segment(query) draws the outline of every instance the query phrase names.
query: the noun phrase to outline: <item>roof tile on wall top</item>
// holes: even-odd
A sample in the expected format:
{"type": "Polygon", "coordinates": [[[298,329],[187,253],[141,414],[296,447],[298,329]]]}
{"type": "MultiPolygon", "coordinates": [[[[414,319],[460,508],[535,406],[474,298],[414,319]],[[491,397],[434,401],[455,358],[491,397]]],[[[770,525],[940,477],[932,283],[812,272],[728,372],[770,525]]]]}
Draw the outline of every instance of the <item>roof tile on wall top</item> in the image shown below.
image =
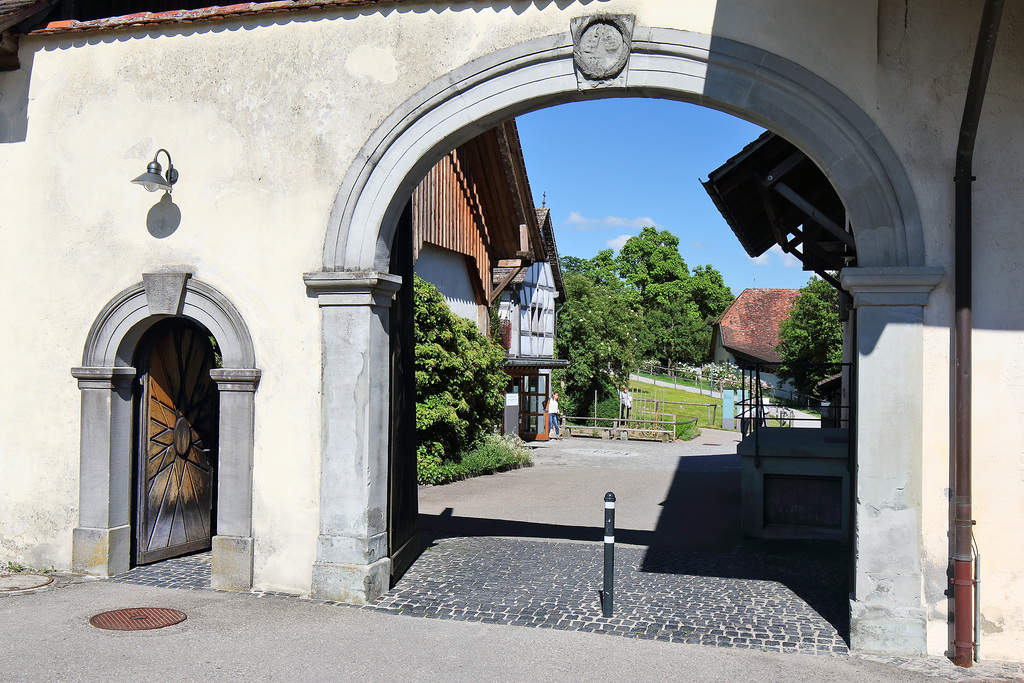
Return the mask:
{"type": "Polygon", "coordinates": [[[144,12],[87,21],[68,20],[51,22],[45,27],[32,31],[30,35],[49,35],[76,32],[116,30],[165,24],[184,24],[282,12],[359,6],[381,4],[397,4],[406,0],[275,0],[266,2],[249,2],[220,6],[214,5],[204,8],[192,10],[175,10],[160,12],[144,12]]]}

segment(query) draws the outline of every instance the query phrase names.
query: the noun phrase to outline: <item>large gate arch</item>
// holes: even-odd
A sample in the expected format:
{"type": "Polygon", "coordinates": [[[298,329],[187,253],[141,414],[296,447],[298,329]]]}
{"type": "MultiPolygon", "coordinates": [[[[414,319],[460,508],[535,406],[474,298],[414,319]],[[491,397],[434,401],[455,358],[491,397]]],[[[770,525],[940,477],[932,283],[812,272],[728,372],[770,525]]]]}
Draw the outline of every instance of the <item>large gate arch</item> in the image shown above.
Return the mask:
{"type": "Polygon", "coordinates": [[[359,602],[371,601],[387,589],[390,566],[388,554],[388,422],[389,418],[388,307],[402,279],[389,273],[391,245],[401,212],[417,182],[443,154],[503,120],[542,107],[576,100],[631,96],[673,99],[715,108],[766,127],[788,139],[818,165],[837,190],[855,233],[859,267],[843,270],[843,287],[852,294],[857,317],[858,384],[873,391],[857,391],[859,423],[857,438],[856,588],[851,601],[851,642],[860,651],[918,655],[927,652],[927,617],[923,602],[920,519],[922,431],[923,307],[943,270],[927,267],[920,213],[905,168],[875,122],[839,89],[794,62],[750,45],[674,29],[636,27],[624,76],[607,86],[582,87],[577,79],[570,32],[527,41],[477,59],[433,82],[398,108],[373,132],[343,179],[327,227],[321,272],[305,274],[305,283],[322,308],[322,413],[320,529],[310,591],[316,597],[359,602]]]}
{"type": "Polygon", "coordinates": [[[397,109],[374,131],[347,172],[333,208],[324,245],[323,266],[324,271],[388,271],[391,238],[399,216],[416,183],[443,154],[503,120],[542,107],[576,100],[628,96],[665,98],[690,102],[728,112],[777,132],[806,153],[825,173],[842,198],[857,239],[858,262],[862,266],[924,266],[924,243],[916,201],[902,165],[874,121],[838,89],[801,66],[758,48],[725,39],[678,30],[636,27],[624,84],[580,90],[574,68],[572,39],[569,32],[521,43],[468,63],[427,86],[397,109]]]}
{"type": "Polygon", "coordinates": [[[252,586],[253,548],[251,508],[254,437],[254,395],[259,378],[251,336],[239,312],[227,298],[210,285],[194,279],[190,271],[176,270],[142,274],[144,280],[122,291],[103,308],[88,333],[83,354],[83,366],[71,369],[81,391],[81,418],[79,524],[73,531],[73,569],[103,577],[127,571],[130,565],[132,437],[132,384],[137,372],[131,364],[138,341],[155,324],[170,317],[188,318],[200,324],[216,338],[224,367],[209,371],[218,387],[220,405],[219,432],[221,436],[217,472],[217,534],[213,539],[213,587],[247,590],[252,586]]]}

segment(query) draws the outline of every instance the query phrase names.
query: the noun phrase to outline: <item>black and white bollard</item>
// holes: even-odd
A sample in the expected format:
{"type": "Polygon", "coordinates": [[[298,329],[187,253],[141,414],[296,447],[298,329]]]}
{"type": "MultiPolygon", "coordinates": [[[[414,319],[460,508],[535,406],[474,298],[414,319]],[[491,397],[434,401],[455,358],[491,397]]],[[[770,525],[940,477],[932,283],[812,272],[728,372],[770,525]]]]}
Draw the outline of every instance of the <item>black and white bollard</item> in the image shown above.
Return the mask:
{"type": "Polygon", "coordinates": [[[614,538],[615,494],[609,491],[604,497],[605,513],[604,546],[604,587],[602,595],[602,601],[603,617],[612,617],[613,609],[614,577],[614,538]]]}

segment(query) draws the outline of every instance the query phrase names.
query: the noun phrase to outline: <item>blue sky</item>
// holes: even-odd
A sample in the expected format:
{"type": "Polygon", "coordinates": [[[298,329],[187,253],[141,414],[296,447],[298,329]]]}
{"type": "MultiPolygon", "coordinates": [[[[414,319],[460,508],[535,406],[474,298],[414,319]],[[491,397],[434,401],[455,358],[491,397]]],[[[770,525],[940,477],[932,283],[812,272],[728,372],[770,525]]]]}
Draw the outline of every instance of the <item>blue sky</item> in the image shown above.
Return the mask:
{"type": "Polygon", "coordinates": [[[719,270],[735,295],[747,287],[801,288],[810,277],[796,260],[776,247],[758,259],[748,257],[699,182],[764,131],[759,126],[708,108],[673,101],[629,98],[579,102],[544,109],[516,118],[535,204],[540,207],[544,193],[551,212],[560,254],[589,258],[608,246],[617,250],[623,242],[649,224],[679,236],[680,251],[688,266],[710,264],[719,270]]]}

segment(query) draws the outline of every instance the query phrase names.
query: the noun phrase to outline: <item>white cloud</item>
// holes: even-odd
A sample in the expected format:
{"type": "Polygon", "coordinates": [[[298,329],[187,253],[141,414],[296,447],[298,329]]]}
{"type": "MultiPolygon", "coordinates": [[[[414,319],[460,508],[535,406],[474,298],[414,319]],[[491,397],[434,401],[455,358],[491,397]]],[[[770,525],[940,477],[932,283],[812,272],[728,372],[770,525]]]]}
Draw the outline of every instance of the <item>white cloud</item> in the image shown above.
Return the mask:
{"type": "Polygon", "coordinates": [[[628,228],[638,230],[644,227],[650,226],[661,229],[660,225],[649,216],[630,218],[615,216],[608,216],[601,218],[593,218],[587,217],[577,211],[571,211],[568,216],[561,224],[575,230],[584,231],[617,228],[628,228]]]}
{"type": "Polygon", "coordinates": [[[692,243],[695,248],[700,249],[704,248],[704,244],[701,242],[697,241],[692,243]]]}
{"type": "Polygon", "coordinates": [[[767,251],[759,256],[750,259],[753,264],[759,266],[772,266],[779,265],[786,268],[798,268],[802,266],[801,262],[793,255],[783,251],[780,246],[776,244],[767,251]]]}
{"type": "Polygon", "coordinates": [[[621,250],[624,245],[633,235],[628,234],[624,234],[617,237],[606,242],[606,246],[616,251],[621,250]]]}

